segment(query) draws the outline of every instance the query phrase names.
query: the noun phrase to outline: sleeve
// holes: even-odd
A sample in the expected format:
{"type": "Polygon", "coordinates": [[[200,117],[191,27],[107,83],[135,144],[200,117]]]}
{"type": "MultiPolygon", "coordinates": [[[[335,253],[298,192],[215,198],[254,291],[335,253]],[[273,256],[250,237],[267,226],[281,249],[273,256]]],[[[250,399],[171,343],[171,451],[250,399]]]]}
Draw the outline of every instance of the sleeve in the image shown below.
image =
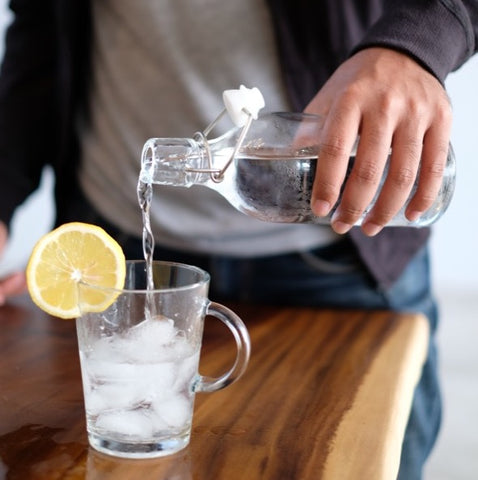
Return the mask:
{"type": "Polygon", "coordinates": [[[15,209],[38,186],[43,168],[53,158],[57,136],[57,94],[55,9],[51,0],[44,0],[40,2],[24,0],[12,0],[9,7],[14,15],[5,35],[5,51],[0,73],[0,219],[8,224],[15,209]]]}
{"type": "Polygon", "coordinates": [[[442,85],[448,74],[462,66],[478,49],[478,0],[390,0],[385,2],[383,13],[354,50],[353,53],[365,48],[380,46],[391,48],[407,53],[425,68],[438,78],[442,85]]]}

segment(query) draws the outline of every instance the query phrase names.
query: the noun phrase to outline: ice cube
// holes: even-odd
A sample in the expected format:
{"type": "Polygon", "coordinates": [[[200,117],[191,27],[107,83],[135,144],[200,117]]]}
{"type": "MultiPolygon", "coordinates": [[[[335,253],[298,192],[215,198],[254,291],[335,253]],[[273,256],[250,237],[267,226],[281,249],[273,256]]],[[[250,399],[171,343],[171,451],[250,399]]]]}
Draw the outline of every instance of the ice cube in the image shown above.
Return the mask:
{"type": "Polygon", "coordinates": [[[94,415],[104,410],[128,409],[151,403],[152,401],[165,398],[173,389],[177,376],[176,366],[172,363],[144,364],[135,365],[129,364],[107,364],[97,365],[101,362],[96,362],[94,367],[87,369],[99,375],[90,381],[91,387],[89,391],[85,391],[85,401],[86,407],[90,414],[94,415]]]}
{"type": "Polygon", "coordinates": [[[153,423],[164,422],[168,427],[177,428],[181,427],[188,423],[192,414],[192,402],[187,399],[182,395],[176,395],[168,397],[169,398],[160,402],[155,402],[152,406],[153,409],[157,418],[153,423]]]}
{"type": "Polygon", "coordinates": [[[197,373],[200,352],[198,351],[184,358],[178,365],[178,369],[176,378],[174,383],[173,390],[177,392],[184,391],[191,391],[191,385],[195,378],[197,373]]]}
{"type": "Polygon", "coordinates": [[[118,434],[124,436],[135,436],[144,439],[152,438],[152,432],[153,434],[151,421],[148,415],[141,410],[130,410],[126,411],[115,411],[103,413],[98,416],[96,420],[96,429],[118,434]]]}
{"type": "Polygon", "coordinates": [[[129,330],[128,335],[129,337],[146,342],[154,341],[154,346],[159,345],[164,345],[169,343],[173,340],[177,333],[173,320],[163,316],[157,316],[147,320],[145,320],[129,330]]]}
{"type": "Polygon", "coordinates": [[[170,345],[174,340],[177,334],[177,329],[175,328],[173,320],[162,317],[146,320],[129,330],[125,336],[118,341],[117,346],[130,361],[146,363],[159,360],[164,359],[164,346],[170,345]]]}
{"type": "Polygon", "coordinates": [[[92,389],[89,393],[85,393],[85,409],[89,415],[95,416],[103,412],[113,408],[113,406],[108,402],[108,398],[103,395],[100,387],[100,391],[98,393],[98,389],[92,389]]]}
{"type": "Polygon", "coordinates": [[[109,384],[102,384],[93,389],[85,398],[85,407],[89,414],[95,415],[105,411],[122,410],[127,410],[135,407],[143,401],[139,392],[135,390],[134,385],[129,389],[127,385],[113,384],[109,384]]]}
{"type": "Polygon", "coordinates": [[[90,359],[85,362],[85,367],[88,374],[91,378],[93,382],[99,383],[104,382],[119,381],[126,382],[137,377],[138,371],[138,367],[130,363],[99,360],[94,359],[90,359]]]}

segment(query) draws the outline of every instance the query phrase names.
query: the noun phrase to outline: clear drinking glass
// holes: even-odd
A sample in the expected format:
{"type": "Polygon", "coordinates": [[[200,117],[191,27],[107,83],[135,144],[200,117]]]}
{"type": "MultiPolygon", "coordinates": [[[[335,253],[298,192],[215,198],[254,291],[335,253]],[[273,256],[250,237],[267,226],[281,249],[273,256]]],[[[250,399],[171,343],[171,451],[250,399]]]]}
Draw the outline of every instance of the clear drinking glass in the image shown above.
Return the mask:
{"type": "MultiPolygon", "coordinates": [[[[237,315],[225,306],[208,300],[209,273],[193,266],[168,262],[153,262],[154,288],[148,290],[146,265],[145,261],[128,261],[125,288],[119,291],[106,292],[118,295],[113,304],[105,311],[98,313],[83,312],[77,320],[77,329],[89,444],[97,450],[116,456],[132,458],[149,458],[173,453],[189,445],[195,392],[214,392],[236,381],[246,369],[250,353],[250,339],[245,325],[237,315]],[[197,373],[203,334],[204,317],[211,314],[224,322],[233,334],[237,347],[235,363],[228,372],[217,378],[204,377],[197,373]]],[[[80,283],[79,290],[80,311],[82,295],[97,290],[103,297],[106,289],[80,283]]]]}

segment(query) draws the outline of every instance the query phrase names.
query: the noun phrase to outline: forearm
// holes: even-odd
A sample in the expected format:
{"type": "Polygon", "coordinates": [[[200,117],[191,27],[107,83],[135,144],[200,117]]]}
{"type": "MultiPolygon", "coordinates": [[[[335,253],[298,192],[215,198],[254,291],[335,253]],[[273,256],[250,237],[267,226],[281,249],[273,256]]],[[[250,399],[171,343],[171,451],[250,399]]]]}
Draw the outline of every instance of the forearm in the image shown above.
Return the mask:
{"type": "Polygon", "coordinates": [[[57,85],[56,74],[56,39],[54,25],[54,13],[52,2],[32,2],[16,0],[10,3],[14,16],[13,21],[6,34],[6,45],[0,79],[0,220],[8,223],[15,209],[38,185],[44,165],[55,156],[55,141],[58,129],[56,122],[57,103],[56,98],[57,85]]]}

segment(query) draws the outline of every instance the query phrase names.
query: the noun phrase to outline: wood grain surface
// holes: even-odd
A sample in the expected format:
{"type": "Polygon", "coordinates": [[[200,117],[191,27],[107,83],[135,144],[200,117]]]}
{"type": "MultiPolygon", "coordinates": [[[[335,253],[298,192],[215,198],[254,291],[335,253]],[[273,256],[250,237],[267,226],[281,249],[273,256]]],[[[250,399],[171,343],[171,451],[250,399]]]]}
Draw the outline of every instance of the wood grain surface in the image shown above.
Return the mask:
{"type": "MultiPolygon", "coordinates": [[[[40,312],[24,297],[14,304],[0,308],[0,480],[102,479],[181,480],[288,480],[395,479],[403,436],[414,388],[420,372],[428,342],[427,322],[421,315],[362,311],[346,311],[242,306],[232,305],[248,326],[252,342],[251,361],[246,374],[236,383],[219,392],[197,394],[192,438],[189,447],[176,455],[153,460],[123,460],[100,454],[87,446],[80,371],[74,322],[52,318],[40,312]]],[[[203,376],[222,373],[234,360],[234,340],[219,321],[207,319],[200,369],[203,376]]]]}

